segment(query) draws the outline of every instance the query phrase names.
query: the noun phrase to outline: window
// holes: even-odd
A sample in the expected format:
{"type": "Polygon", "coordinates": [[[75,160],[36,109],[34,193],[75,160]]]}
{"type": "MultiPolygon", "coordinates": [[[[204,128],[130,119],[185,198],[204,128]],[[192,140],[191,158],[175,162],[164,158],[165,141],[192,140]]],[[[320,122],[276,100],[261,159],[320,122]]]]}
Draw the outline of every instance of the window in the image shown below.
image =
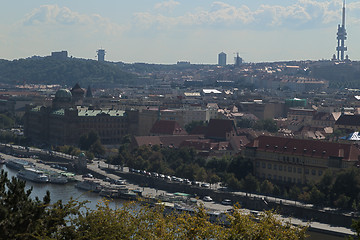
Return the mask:
{"type": "Polygon", "coordinates": [[[291,184],[292,178],[290,177],[288,177],[288,182],[290,182],[291,184]]]}
{"type": "Polygon", "coordinates": [[[266,163],[264,162],[262,162],[262,168],[266,168],[266,163]]]}
{"type": "Polygon", "coordinates": [[[292,172],[292,167],[290,165],[288,168],[288,172],[292,172]]]}
{"type": "Polygon", "coordinates": [[[271,169],[272,168],[272,164],[269,163],[268,165],[268,169],[271,169]]]}
{"type": "Polygon", "coordinates": [[[270,174],[268,174],[268,179],[272,179],[272,175],[270,174]]]}
{"type": "Polygon", "coordinates": [[[302,169],[300,168],[298,168],[297,171],[300,175],[302,173],[302,169]]]}
{"type": "Polygon", "coordinates": [[[256,161],[256,167],[260,167],[260,162],[256,161]]]}
{"type": "Polygon", "coordinates": [[[282,165],[279,165],[279,171],[282,171],[282,165]]]}
{"type": "Polygon", "coordinates": [[[314,170],[311,170],[312,175],[316,175],[316,170],[312,169],[314,170]]]}
{"type": "Polygon", "coordinates": [[[283,181],[282,176],[280,176],[278,177],[279,181],[282,181],[282,179],[283,181]]]}
{"type": "Polygon", "coordinates": [[[309,169],[305,168],[307,169],[304,170],[305,174],[309,174],[309,169]]]}
{"type": "Polygon", "coordinates": [[[322,170],[319,170],[318,173],[319,176],[322,176],[323,172],[322,170]]]}
{"type": "Polygon", "coordinates": [[[277,170],[277,165],[275,163],[273,166],[274,171],[275,170],[277,170]]]}

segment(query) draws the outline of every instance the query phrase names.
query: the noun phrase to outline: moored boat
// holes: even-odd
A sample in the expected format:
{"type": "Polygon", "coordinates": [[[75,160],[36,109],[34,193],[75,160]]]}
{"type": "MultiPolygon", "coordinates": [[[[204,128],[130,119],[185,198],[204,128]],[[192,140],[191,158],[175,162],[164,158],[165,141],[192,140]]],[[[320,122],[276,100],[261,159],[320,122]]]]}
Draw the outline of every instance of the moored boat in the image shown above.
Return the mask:
{"type": "Polygon", "coordinates": [[[41,171],[37,169],[29,167],[28,167],[21,170],[17,173],[17,177],[27,180],[40,183],[45,183],[49,182],[49,179],[47,175],[46,175],[41,171]]]}
{"type": "Polygon", "coordinates": [[[60,174],[53,174],[49,176],[49,179],[50,183],[60,184],[64,184],[68,183],[68,181],[67,177],[60,174]]]}
{"type": "Polygon", "coordinates": [[[101,187],[100,183],[98,179],[87,178],[83,178],[83,180],[77,183],[75,186],[76,187],[80,189],[88,191],[97,192],[97,193],[101,191],[101,187]]]}
{"type": "Polygon", "coordinates": [[[5,163],[8,168],[11,168],[17,170],[21,170],[25,168],[25,167],[29,167],[34,165],[32,164],[31,163],[24,160],[18,159],[12,159],[14,160],[9,160],[5,163]]]}

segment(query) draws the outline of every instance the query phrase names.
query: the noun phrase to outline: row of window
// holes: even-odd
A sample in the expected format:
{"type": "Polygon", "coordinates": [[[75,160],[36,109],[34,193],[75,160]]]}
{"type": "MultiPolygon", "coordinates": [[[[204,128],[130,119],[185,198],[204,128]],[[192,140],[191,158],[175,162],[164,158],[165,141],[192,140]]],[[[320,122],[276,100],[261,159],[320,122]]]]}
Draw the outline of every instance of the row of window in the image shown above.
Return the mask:
{"type": "Polygon", "coordinates": [[[80,122],[125,122],[125,118],[123,117],[119,117],[115,118],[113,117],[105,118],[89,117],[80,117],[78,118],[80,122]]]}
{"type": "MultiPolygon", "coordinates": [[[[290,162],[296,164],[304,164],[319,165],[323,165],[327,162],[322,159],[312,158],[307,157],[287,156],[283,156],[279,154],[275,154],[271,152],[257,152],[256,157],[259,159],[277,160],[277,161],[290,162]]],[[[311,153],[313,151],[306,150],[311,153]]]]}
{"type": "MultiPolygon", "coordinates": [[[[291,183],[295,183],[302,184],[302,180],[299,178],[295,178],[283,176],[280,176],[268,174],[267,179],[278,181],[286,182],[291,183]]],[[[266,178],[266,175],[263,173],[261,177],[264,178],[266,178]]]]}
{"type": "MultiPolygon", "coordinates": [[[[265,169],[275,170],[293,173],[297,173],[302,174],[304,170],[304,174],[310,174],[310,171],[311,173],[311,175],[315,175],[322,176],[324,171],[320,170],[311,169],[311,171],[310,170],[309,168],[305,168],[290,166],[286,166],[268,163],[262,162],[261,165],[262,168],[265,169]]],[[[260,167],[260,162],[257,161],[256,163],[256,167],[260,167]]]]}

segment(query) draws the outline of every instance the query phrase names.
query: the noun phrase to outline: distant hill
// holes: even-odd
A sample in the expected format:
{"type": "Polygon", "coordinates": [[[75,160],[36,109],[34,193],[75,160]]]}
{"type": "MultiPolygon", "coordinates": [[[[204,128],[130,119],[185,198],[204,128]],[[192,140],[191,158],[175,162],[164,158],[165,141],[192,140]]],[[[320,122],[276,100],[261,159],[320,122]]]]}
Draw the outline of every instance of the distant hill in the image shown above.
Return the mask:
{"type": "Polygon", "coordinates": [[[137,76],[133,74],[122,71],[116,64],[112,63],[70,58],[66,60],[59,60],[48,57],[44,57],[42,58],[34,58],[9,61],[5,60],[0,60],[0,83],[11,84],[56,84],[72,86],[78,83],[82,86],[100,84],[132,84],[136,82],[137,76]]]}

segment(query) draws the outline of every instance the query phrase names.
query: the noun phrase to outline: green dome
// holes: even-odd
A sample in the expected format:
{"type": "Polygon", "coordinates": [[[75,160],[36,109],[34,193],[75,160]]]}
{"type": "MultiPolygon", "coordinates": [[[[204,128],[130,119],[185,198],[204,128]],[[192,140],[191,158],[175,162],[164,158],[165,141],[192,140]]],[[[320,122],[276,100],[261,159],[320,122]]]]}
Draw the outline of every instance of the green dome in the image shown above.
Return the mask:
{"type": "Polygon", "coordinates": [[[57,91],[55,95],[55,98],[58,99],[71,99],[72,97],[72,95],[70,91],[66,89],[61,89],[57,91]]]}

